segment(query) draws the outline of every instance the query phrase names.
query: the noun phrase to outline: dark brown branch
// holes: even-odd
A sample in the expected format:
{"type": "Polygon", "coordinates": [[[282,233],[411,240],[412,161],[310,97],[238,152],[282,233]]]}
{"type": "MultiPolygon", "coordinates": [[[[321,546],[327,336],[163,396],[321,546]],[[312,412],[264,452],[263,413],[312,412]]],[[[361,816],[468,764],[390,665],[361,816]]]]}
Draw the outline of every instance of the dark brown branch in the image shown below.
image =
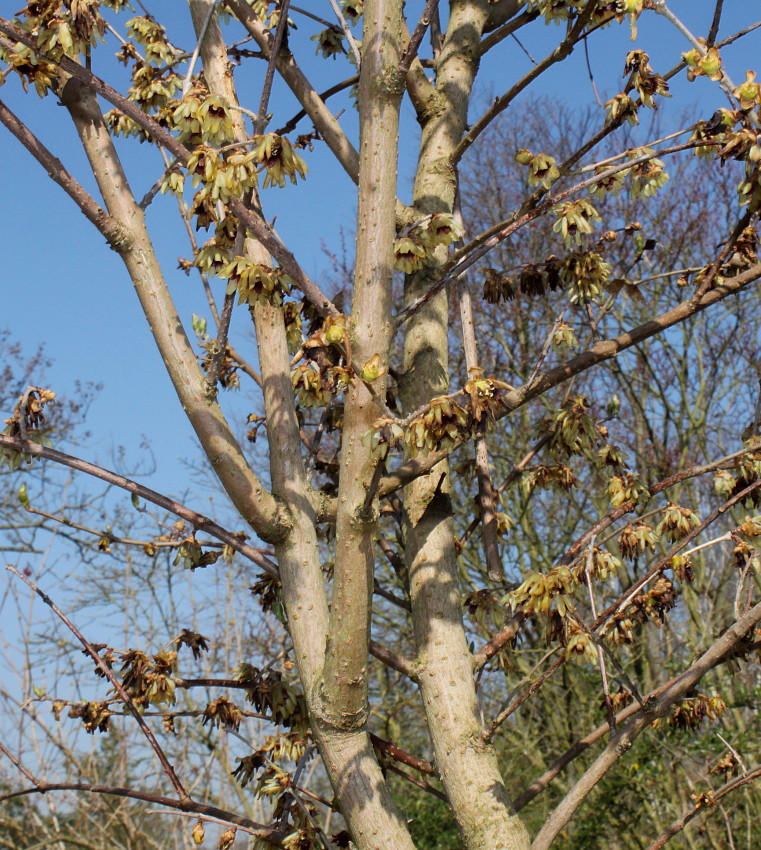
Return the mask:
{"type": "Polygon", "coordinates": [[[432,17],[437,11],[439,0],[427,0],[426,5],[418,22],[402,55],[399,66],[399,73],[401,78],[405,78],[413,62],[416,57],[420,46],[430,23],[432,17]]]}
{"type": "Polygon", "coordinates": [[[712,21],[706,41],[706,47],[709,48],[714,44],[718,33],[723,9],[724,0],[717,0],[712,21]]]}
{"type": "MultiPolygon", "coordinates": [[[[677,544],[644,575],[631,586],[613,603],[595,619],[591,626],[582,625],[596,643],[604,649],[614,662],[633,695],[642,706],[647,701],[640,697],[613,654],[601,643],[599,631],[602,627],[620,608],[657,575],[668,569],[674,556],[721,515],[761,486],[761,481],[757,481],[728,500],[711,514],[707,519],[679,540],[677,544]]],[[[535,692],[567,659],[563,656],[525,692],[518,699],[499,714],[489,727],[485,734],[487,740],[491,738],[498,728],[525,700],[530,694],[535,692]]],[[[589,532],[584,538],[590,539],[589,532]]]]}
{"type": "Polygon", "coordinates": [[[51,791],[74,791],[130,798],[183,811],[190,811],[202,815],[207,815],[245,828],[272,843],[280,845],[286,836],[284,832],[270,828],[244,817],[211,805],[200,803],[192,800],[180,801],[161,795],[108,785],[79,783],[57,783],[39,782],[38,787],[21,790],[0,795],[0,802],[36,793],[47,793],[51,791]]]}
{"type": "MultiPolygon", "coordinates": [[[[597,536],[616,521],[636,508],[636,502],[629,501],[615,508],[599,520],[579,537],[553,565],[555,567],[571,564],[585,547],[593,536],[597,536]]],[[[736,459],[756,450],[752,448],[747,448],[707,464],[697,465],[673,474],[662,480],[648,487],[650,497],[657,495],[688,479],[697,477],[715,471],[736,459]]]]}
{"type": "Polygon", "coordinates": [[[21,763],[19,759],[0,742],[0,750],[14,765],[24,776],[28,780],[34,784],[38,789],[40,785],[40,781],[21,763]]]}
{"type": "Polygon", "coordinates": [[[479,52],[482,56],[490,49],[519,30],[520,28],[534,20],[539,16],[540,12],[536,10],[525,11],[520,15],[508,21],[500,27],[494,30],[487,36],[482,39],[479,48],[479,52]]]}
{"type": "Polygon", "coordinates": [[[215,348],[210,359],[206,377],[207,393],[211,398],[217,395],[217,384],[228,345],[228,336],[235,300],[236,292],[225,294],[221,313],[217,325],[217,334],[215,342],[215,348]]]}
{"type": "Polygon", "coordinates": [[[6,565],[6,570],[12,573],[34,591],[59,618],[79,641],[105,677],[115,689],[134,718],[155,753],[163,769],[177,793],[181,803],[185,804],[191,802],[190,797],[176,774],[174,769],[133,700],[122,684],[90,643],[44,591],[20,572],[10,565],[6,565]]]}
{"type": "Polygon", "coordinates": [[[77,205],[84,215],[98,230],[114,250],[119,251],[127,247],[129,238],[123,229],[86,191],[71,175],[63,165],[4,103],[0,100],[0,120],[5,126],[37,160],[45,170],[50,178],[62,188],[77,205]]]}
{"type": "Polygon", "coordinates": [[[275,72],[284,34],[288,24],[288,8],[290,0],[280,0],[278,22],[273,40],[270,54],[263,84],[261,98],[254,130],[255,134],[262,134],[266,126],[266,116],[275,72]]]}
{"type": "Polygon", "coordinates": [[[279,573],[276,565],[259,551],[243,542],[237,535],[223,528],[210,519],[168,497],[114,472],[62,452],[35,443],[0,434],[0,446],[24,454],[47,459],[92,476],[132,493],[184,519],[195,527],[218,539],[254,563],[273,577],[278,577],[279,573]]]}
{"type": "MultiPolygon", "coordinates": [[[[708,519],[682,538],[672,550],[603,612],[597,617],[591,626],[582,625],[600,647],[607,652],[619,670],[633,695],[642,707],[644,700],[639,696],[615,657],[602,642],[597,632],[622,604],[658,574],[668,568],[672,559],[685,545],[696,537],[721,515],[761,486],[759,480],[731,498],[711,514],[708,519]]],[[[570,565],[587,543],[617,518],[637,507],[633,502],[628,502],[611,512],[589,530],[556,562],[555,566],[570,565]]],[[[497,716],[485,733],[486,740],[491,738],[501,724],[565,662],[565,657],[560,657],[548,671],[536,680],[526,692],[497,716]]],[[[651,495],[664,490],[678,482],[717,468],[726,462],[726,457],[713,464],[693,468],[671,476],[650,489],[651,495]]],[[[507,631],[503,644],[510,640],[510,623],[495,638],[507,631]]],[[[729,457],[735,457],[745,453],[744,451],[729,457]]]]}
{"type": "Polygon", "coordinates": [[[369,653],[386,665],[396,670],[409,678],[413,681],[416,681],[417,673],[414,662],[404,657],[393,652],[375,641],[371,640],[369,644],[369,653]]]}
{"type": "Polygon", "coordinates": [[[373,745],[377,750],[391,757],[397,761],[428,775],[435,776],[436,772],[434,766],[427,760],[411,755],[390,742],[374,734],[370,733],[370,738],[373,745]]]}
{"type": "Polygon", "coordinates": [[[448,799],[444,793],[427,782],[416,777],[402,770],[393,764],[387,764],[386,769],[394,773],[414,785],[448,803],[448,799]]]}
{"type": "MultiPolygon", "coordinates": [[[[334,85],[318,95],[321,100],[324,101],[336,94],[347,89],[357,84],[359,77],[357,74],[341,82],[334,85]]],[[[299,122],[308,116],[307,110],[303,109],[297,113],[284,125],[274,132],[278,135],[284,135],[295,130],[299,122]]]]}
{"type": "Polygon", "coordinates": [[[521,625],[525,619],[525,615],[521,612],[516,612],[494,636],[477,652],[473,654],[474,670],[480,670],[509,643],[514,640],[517,635],[521,625]]]}

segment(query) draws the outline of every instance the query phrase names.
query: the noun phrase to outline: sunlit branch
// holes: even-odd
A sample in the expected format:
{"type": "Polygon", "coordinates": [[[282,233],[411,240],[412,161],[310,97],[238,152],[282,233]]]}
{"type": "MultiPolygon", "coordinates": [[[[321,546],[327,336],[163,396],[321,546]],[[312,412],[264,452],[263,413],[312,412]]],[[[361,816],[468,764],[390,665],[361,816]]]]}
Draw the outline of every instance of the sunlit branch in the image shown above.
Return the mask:
{"type": "Polygon", "coordinates": [[[241,540],[239,536],[221,527],[211,520],[176,501],[147,487],[109,470],[65,453],[35,443],[0,434],[0,446],[19,453],[47,459],[87,474],[121,488],[174,514],[185,520],[198,529],[221,541],[254,563],[274,578],[279,575],[277,567],[274,563],[258,551],[241,540]]]}
{"type": "MultiPolygon", "coordinates": [[[[671,22],[684,36],[698,53],[702,55],[706,54],[706,46],[694,36],[686,26],[669,8],[664,0],[655,0],[654,9],[657,14],[661,15],[671,22]]],[[[725,92],[733,108],[737,108],[737,100],[733,93],[735,86],[722,63],[720,85],[725,92]]]]}
{"type": "Polygon", "coordinates": [[[414,301],[398,313],[395,319],[397,328],[406,322],[427,302],[500,243],[520,229],[548,212],[556,205],[570,197],[588,189],[616,174],[627,171],[637,165],[650,161],[657,156],[674,154],[683,151],[715,144],[712,140],[704,140],[685,143],[630,159],[625,163],[618,164],[554,195],[547,195],[541,203],[534,204],[531,199],[508,218],[497,224],[475,237],[462,248],[452,254],[442,270],[441,275],[434,285],[414,301]]]}
{"type": "Polygon", "coordinates": [[[200,28],[195,47],[189,61],[188,68],[182,86],[181,93],[182,99],[186,96],[190,90],[192,83],[192,79],[196,64],[200,54],[201,46],[215,11],[216,3],[211,3],[200,28]]]}
{"type": "Polygon", "coordinates": [[[572,787],[558,806],[546,821],[532,844],[532,850],[546,850],[568,822],[586,797],[613,766],[629,749],[632,743],[654,719],[665,716],[673,704],[682,698],[714,667],[721,662],[761,619],[761,603],[757,603],[743,618],[734,622],[719,639],[668,687],[652,698],[645,698],[649,709],[634,717],[613,736],[605,749],[572,787]]]}
{"type": "MultiPolygon", "coordinates": [[[[138,539],[122,537],[111,532],[89,527],[73,521],[65,516],[59,516],[33,507],[29,505],[23,505],[24,510],[30,513],[93,536],[112,544],[140,547],[152,547],[158,549],[175,549],[180,547],[184,541],[178,539],[172,540],[138,539]]],[[[197,541],[202,548],[210,548],[223,546],[222,542],[197,541]]]]}
{"type": "MultiPolygon", "coordinates": [[[[729,296],[734,295],[761,277],[761,262],[734,277],[724,279],[722,284],[709,291],[697,302],[690,299],[644,323],[611,339],[601,341],[562,365],[554,367],[540,374],[531,383],[504,393],[502,397],[505,408],[498,418],[508,415],[534,398],[599,363],[616,357],[619,353],[652,337],[698,313],[729,296]]],[[[427,455],[420,455],[407,461],[382,478],[379,488],[379,496],[388,495],[421,475],[428,473],[436,464],[451,453],[447,450],[436,450],[427,455]]]]}
{"type": "Polygon", "coordinates": [[[262,89],[260,103],[254,126],[254,134],[263,134],[267,122],[266,117],[276,67],[288,23],[288,8],[290,0],[281,0],[279,7],[279,13],[278,22],[272,44],[262,89]]]}
{"type": "MultiPolygon", "coordinates": [[[[487,422],[484,416],[478,427],[475,443],[475,462],[478,487],[478,501],[481,519],[485,558],[488,578],[494,582],[501,582],[504,578],[499,547],[496,508],[496,495],[491,474],[486,436],[487,422]]],[[[470,292],[467,283],[460,279],[457,284],[459,300],[463,345],[469,381],[477,381],[482,374],[479,364],[475,329],[470,292]]]]}
{"type": "Polygon", "coordinates": [[[361,55],[355,38],[338,3],[334,0],[329,1],[338,20],[343,33],[348,42],[358,69],[361,64],[361,55]]]}
{"type": "MultiPolygon", "coordinates": [[[[332,86],[319,94],[319,98],[323,101],[357,84],[360,77],[356,74],[332,86]]],[[[295,130],[299,122],[306,117],[309,117],[307,110],[303,109],[297,113],[282,126],[275,131],[277,135],[284,135],[295,130]]]]}
{"type": "MultiPolygon", "coordinates": [[[[604,722],[582,738],[578,740],[553,762],[550,766],[542,775],[532,782],[530,786],[516,798],[515,803],[516,810],[522,809],[537,796],[545,790],[564,768],[606,735],[610,728],[608,722],[604,722]]],[[[637,702],[633,702],[616,713],[616,722],[618,726],[632,716],[639,714],[642,710],[637,702]]],[[[646,698],[659,695],[679,680],[681,674],[654,689],[646,698]]],[[[761,646],[757,641],[749,647],[749,651],[755,651],[761,646]]]]}
{"type": "Polygon", "coordinates": [[[61,187],[77,205],[85,216],[106,239],[110,246],[118,251],[127,244],[129,237],[123,229],[86,191],[71,175],[62,164],[18,118],[4,103],[0,100],[0,121],[35,158],[46,171],[51,179],[61,187]]]}
{"type": "MultiPolygon", "coordinates": [[[[346,136],[342,128],[296,63],[292,55],[284,56],[281,52],[277,62],[279,72],[313,122],[320,135],[334,154],[341,165],[355,183],[358,179],[359,155],[346,136]]],[[[225,4],[254,39],[269,60],[272,48],[271,36],[258,17],[244,0],[224,0],[225,4]]]]}
{"type": "Polygon", "coordinates": [[[525,11],[516,17],[508,21],[500,27],[494,30],[487,36],[482,39],[479,49],[480,54],[483,55],[489,50],[505,39],[511,36],[521,28],[532,21],[539,17],[540,12],[537,10],[525,11]]]}
{"type": "Polygon", "coordinates": [[[402,55],[399,67],[400,73],[406,75],[413,61],[416,57],[421,43],[430,24],[432,16],[437,12],[439,0],[427,0],[426,5],[418,22],[402,55]]]}

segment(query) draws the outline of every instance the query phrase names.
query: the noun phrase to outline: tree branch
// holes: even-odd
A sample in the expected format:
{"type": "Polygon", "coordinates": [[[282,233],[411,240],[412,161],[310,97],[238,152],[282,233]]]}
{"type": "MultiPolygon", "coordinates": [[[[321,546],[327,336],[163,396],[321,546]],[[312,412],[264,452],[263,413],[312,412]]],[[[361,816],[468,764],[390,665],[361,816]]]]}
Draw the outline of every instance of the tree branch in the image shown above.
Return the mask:
{"type": "MultiPolygon", "coordinates": [[[[95,649],[45,592],[20,572],[10,565],[6,565],[6,569],[20,579],[44,601],[81,643],[87,655],[91,657],[101,672],[118,693],[123,702],[134,718],[156,755],[175,790],[183,807],[192,800],[177,776],[173,767],[169,762],[166,755],[139,711],[132,698],[95,649]]],[[[40,790],[39,783],[36,788],[40,790]]]]}
{"type": "MultiPolygon", "coordinates": [[[[531,383],[506,392],[502,397],[505,409],[496,418],[507,416],[531,400],[578,374],[585,372],[593,366],[615,357],[621,352],[638,344],[691,317],[724,299],[740,292],[747,286],[761,278],[761,262],[732,278],[723,279],[722,284],[709,291],[697,303],[690,299],[682,302],[674,308],[614,338],[601,341],[562,365],[554,367],[538,375],[531,383]]],[[[447,450],[438,450],[408,460],[382,478],[379,488],[379,496],[386,496],[418,477],[429,473],[435,465],[451,453],[447,450]]]]}
{"type": "MultiPolygon", "coordinates": [[[[46,56],[46,60],[56,64],[63,71],[102,97],[130,118],[157,142],[168,150],[181,165],[186,165],[191,152],[152,118],[102,80],[64,55],[58,61],[46,56]]],[[[321,315],[334,314],[335,309],[329,300],[309,278],[290,252],[263,221],[237,198],[231,198],[228,205],[233,213],[266,247],[321,315]]],[[[37,52],[36,42],[4,19],[0,18],[0,31],[37,52]]],[[[14,49],[14,44],[0,37],[0,46],[10,50],[14,49]]]]}
{"type": "Polygon", "coordinates": [[[761,603],[758,603],[743,617],[731,625],[724,634],[683,673],[657,695],[652,694],[645,700],[648,710],[634,717],[612,737],[605,749],[574,785],[545,823],[532,844],[531,850],[546,850],[569,821],[579,806],[602,778],[629,749],[636,738],[654,719],[664,716],[672,705],[687,694],[707,672],[720,663],[761,619],[761,603]]]}
{"type": "MultiPolygon", "coordinates": [[[[286,83],[311,119],[320,135],[353,182],[357,183],[359,170],[359,155],[346,136],[339,123],[299,67],[292,55],[280,53],[277,57],[277,68],[286,83]]],[[[245,0],[223,0],[226,5],[256,42],[269,61],[272,51],[272,38],[261,20],[245,0]]]]}
{"type": "Polygon", "coordinates": [[[399,65],[399,73],[405,78],[411,66],[413,61],[416,57],[420,46],[430,23],[432,16],[437,12],[439,0],[428,0],[419,20],[401,57],[399,65]]]}
{"type": "Polygon", "coordinates": [[[210,519],[172,499],[121,475],[81,459],[30,441],[4,435],[0,435],[0,447],[19,453],[50,460],[89,475],[125,490],[170,512],[190,523],[195,529],[200,530],[219,540],[245,557],[273,577],[278,577],[279,573],[276,564],[257,550],[241,540],[240,536],[223,528],[210,519]]]}
{"type": "Polygon", "coordinates": [[[80,783],[50,783],[40,781],[36,787],[8,793],[0,795],[0,802],[36,793],[44,794],[53,791],[74,791],[130,798],[183,811],[192,811],[201,815],[208,815],[242,827],[262,838],[279,846],[287,836],[284,832],[261,825],[244,817],[213,806],[190,800],[182,802],[162,795],[107,785],[80,783]]]}
{"type": "Polygon", "coordinates": [[[579,13],[566,37],[556,49],[536,65],[528,72],[503,95],[495,100],[491,107],[474,123],[460,142],[451,157],[453,165],[457,164],[465,152],[499,114],[505,110],[513,100],[547,69],[553,65],[567,58],[572,52],[583,36],[583,31],[585,26],[598,4],[598,0],[588,0],[587,4],[583,10],[579,13]]]}
{"type": "Polygon", "coordinates": [[[85,216],[97,229],[115,251],[119,252],[129,244],[129,236],[119,223],[102,208],[71,175],[62,164],[17,117],[4,103],[0,100],[0,120],[6,127],[37,160],[45,170],[50,178],[62,188],[77,205],[85,216]]]}

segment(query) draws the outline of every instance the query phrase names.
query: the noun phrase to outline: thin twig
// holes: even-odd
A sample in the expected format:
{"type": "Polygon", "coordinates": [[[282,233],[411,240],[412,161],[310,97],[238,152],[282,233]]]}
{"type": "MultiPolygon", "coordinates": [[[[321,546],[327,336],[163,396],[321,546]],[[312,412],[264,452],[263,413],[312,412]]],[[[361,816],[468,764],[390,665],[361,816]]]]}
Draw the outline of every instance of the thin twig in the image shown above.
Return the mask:
{"type": "Polygon", "coordinates": [[[264,80],[259,107],[254,126],[254,134],[258,135],[263,133],[267,123],[266,116],[278,59],[288,21],[288,8],[290,0],[280,0],[278,21],[272,45],[264,80]]]}
{"type": "Polygon", "coordinates": [[[216,817],[241,828],[245,827],[254,831],[256,835],[276,844],[280,844],[286,836],[274,829],[261,825],[242,816],[223,810],[218,807],[197,802],[192,800],[182,801],[152,793],[114,786],[82,783],[57,783],[39,782],[37,787],[25,789],[0,795],[0,802],[36,793],[46,794],[52,791],[73,791],[111,796],[125,797],[184,811],[189,810],[199,815],[216,817]]]}
{"type": "Polygon", "coordinates": [[[206,35],[207,30],[215,11],[217,0],[213,0],[202,23],[194,50],[191,56],[187,72],[183,81],[181,92],[181,97],[184,98],[188,93],[191,87],[193,75],[197,61],[199,57],[202,43],[206,35]]]}
{"type": "Polygon", "coordinates": [[[519,16],[512,18],[500,27],[492,32],[482,40],[479,46],[479,55],[483,56],[487,51],[506,38],[513,35],[518,29],[536,19],[540,13],[538,9],[529,11],[525,11],[519,16]]]}
{"type": "Polygon", "coordinates": [[[583,43],[585,58],[589,79],[592,86],[596,101],[599,107],[604,107],[598,92],[591,66],[588,45],[588,40],[584,39],[583,43]]]}
{"type": "Polygon", "coordinates": [[[734,791],[756,780],[761,778],[761,764],[741,776],[732,779],[715,791],[710,791],[700,797],[693,807],[671,824],[646,850],[661,850],[670,839],[683,830],[685,826],[699,814],[704,811],[710,811],[718,801],[734,791]]]}
{"type": "MultiPolygon", "coordinates": [[[[357,84],[360,77],[356,74],[332,86],[318,95],[319,99],[324,102],[328,98],[357,84]]],[[[306,110],[302,109],[286,122],[286,124],[276,130],[275,133],[282,136],[295,130],[299,122],[308,115],[306,110]]]]}
{"type": "Polygon", "coordinates": [[[128,237],[122,226],[102,208],[71,175],[63,165],[4,103],[0,100],[0,121],[34,157],[44,168],[52,180],[60,186],[77,205],[85,216],[102,234],[111,246],[117,250],[127,245],[128,237]]]}
{"type": "Polygon", "coordinates": [[[721,734],[717,732],[717,736],[727,748],[731,753],[740,767],[743,773],[747,773],[748,771],[746,766],[742,758],[739,753],[721,734]]]}
{"type": "Polygon", "coordinates": [[[6,569],[20,579],[44,601],[81,643],[85,651],[93,660],[106,679],[111,683],[127,707],[154,751],[170,781],[175,789],[181,802],[186,803],[191,802],[191,798],[177,776],[173,767],[169,762],[166,755],[139,711],[132,698],[95,649],[76,627],[41,588],[17,570],[11,565],[6,565],[6,569]]]}
{"type": "Polygon", "coordinates": [[[717,0],[711,25],[706,41],[706,45],[709,49],[714,43],[718,34],[723,8],[724,0],[717,0]]]}
{"type": "MultiPolygon", "coordinates": [[[[602,647],[598,643],[596,647],[601,675],[607,717],[611,734],[615,733],[616,725],[615,712],[611,698],[604,653],[602,647]]],[[[591,574],[594,564],[594,547],[595,539],[593,535],[589,543],[585,568],[585,577],[593,619],[597,619],[596,605],[592,583],[591,574]]]]}
{"type": "Polygon", "coordinates": [[[451,255],[438,280],[424,293],[397,314],[395,324],[397,329],[416,313],[422,306],[438,294],[441,290],[508,237],[532,221],[536,220],[561,202],[623,171],[627,171],[634,166],[647,162],[656,157],[715,144],[712,140],[701,140],[689,142],[631,159],[624,163],[614,166],[555,195],[547,194],[544,200],[525,211],[519,211],[475,237],[465,246],[451,255]]]}
{"type": "MultiPolygon", "coordinates": [[[[154,814],[169,815],[192,818],[200,821],[228,826],[231,825],[229,821],[213,817],[202,815],[199,816],[196,812],[188,812],[171,810],[167,811],[162,809],[146,809],[145,814],[154,814]]],[[[236,828],[251,835],[258,836],[260,833],[256,830],[236,824],[236,828]]]]}
{"type": "Polygon", "coordinates": [[[484,731],[483,737],[486,742],[491,741],[498,728],[534,693],[565,663],[565,656],[561,656],[553,662],[551,666],[532,683],[515,701],[510,704],[497,715],[488,728],[484,731]]]}
{"type": "Polygon", "coordinates": [[[358,45],[338,3],[334,0],[330,0],[330,3],[338,20],[342,30],[349,44],[358,69],[360,68],[361,62],[361,56],[358,45]]]}
{"type": "Polygon", "coordinates": [[[41,782],[27,769],[26,769],[19,759],[0,742],[0,750],[14,765],[24,776],[28,780],[34,784],[35,786],[39,788],[41,782]]]}
{"type": "MultiPolygon", "coordinates": [[[[163,146],[185,166],[190,156],[190,151],[153,118],[90,71],[64,55],[57,59],[47,58],[67,73],[102,97],[134,121],[158,143],[163,146]]],[[[336,315],[338,311],[331,302],[309,278],[291,253],[267,224],[245,206],[239,198],[231,197],[228,205],[231,211],[254,235],[279,263],[321,315],[336,315]]],[[[0,31],[36,52],[37,48],[36,41],[4,19],[0,17],[0,31]]],[[[13,50],[15,45],[6,39],[0,37],[0,46],[13,50]]]]}
{"type": "MultiPolygon", "coordinates": [[[[657,14],[661,15],[671,22],[684,36],[698,53],[702,56],[706,54],[706,45],[695,37],[682,21],[673,13],[664,0],[655,0],[654,5],[654,9],[657,14]]],[[[721,77],[720,84],[733,108],[737,108],[737,99],[734,94],[735,85],[727,73],[723,63],[721,64],[721,77]]]]}

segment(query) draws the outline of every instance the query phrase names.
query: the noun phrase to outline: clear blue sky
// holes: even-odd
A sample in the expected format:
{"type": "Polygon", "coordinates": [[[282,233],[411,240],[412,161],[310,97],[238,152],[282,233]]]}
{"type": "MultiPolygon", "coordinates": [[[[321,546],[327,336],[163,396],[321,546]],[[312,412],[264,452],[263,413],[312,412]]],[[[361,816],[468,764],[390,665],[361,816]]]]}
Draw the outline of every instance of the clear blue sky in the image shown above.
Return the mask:
{"type": "MultiPolygon", "coordinates": [[[[72,394],[76,380],[105,384],[88,418],[93,439],[81,452],[89,458],[111,466],[113,446],[124,445],[128,458],[138,460],[141,437],[147,436],[158,460],[158,470],[146,484],[177,495],[190,486],[182,458],[197,459],[196,445],[159,359],[122,263],[27,153],[4,130],[0,134],[4,205],[0,237],[3,267],[0,327],[8,327],[30,352],[42,343],[54,362],[46,382],[59,393],[72,394]]],[[[319,141],[314,152],[304,154],[310,168],[309,180],[298,186],[264,191],[265,210],[309,274],[319,281],[330,272],[322,246],[340,253],[341,230],[351,238],[355,208],[353,186],[319,141]]],[[[666,72],[690,46],[666,21],[649,13],[641,18],[637,43],[631,44],[628,25],[605,29],[589,40],[589,59],[602,100],[620,91],[624,53],[636,46],[647,50],[656,71],[666,72]]],[[[159,197],[149,210],[148,223],[178,307],[188,330],[193,312],[209,315],[197,280],[176,270],[176,257],[189,255],[187,239],[176,217],[172,198],[159,197]]],[[[0,95],[31,126],[77,177],[94,190],[68,117],[52,96],[40,101],[34,93],[24,96],[15,78],[10,78],[0,95]]],[[[582,49],[568,61],[546,73],[527,95],[541,94],[584,107],[595,104],[582,49]]],[[[345,59],[318,61],[310,38],[320,27],[296,14],[299,32],[291,37],[291,45],[320,90],[351,75],[353,68],[345,59]]],[[[507,41],[483,63],[478,91],[499,94],[531,66],[529,60],[515,41],[507,41]]],[[[664,101],[664,110],[696,105],[695,118],[706,117],[726,102],[717,85],[703,78],[689,85],[683,74],[672,82],[674,102],[664,101]]],[[[130,140],[120,143],[134,190],[141,195],[162,172],[157,153],[130,140]]],[[[182,3],[154,0],[146,5],[167,28],[175,44],[189,50],[193,46],[188,14],[182,3]]],[[[411,105],[404,101],[399,194],[407,200],[416,154],[417,126],[411,105]]],[[[738,84],[760,55],[761,29],[724,51],[730,74],[738,84]]],[[[536,60],[547,54],[563,31],[540,20],[520,32],[521,43],[536,60]]],[[[695,33],[706,35],[714,5],[710,0],[673,0],[672,7],[695,33]]],[[[236,75],[243,102],[256,110],[264,65],[247,63],[236,75]]],[[[728,3],[719,38],[751,24],[754,3],[728,3]]],[[[283,124],[298,108],[291,94],[278,81],[272,96],[273,128],[283,124]]],[[[109,59],[117,45],[110,35],[108,45],[96,52],[94,70],[110,80],[124,79],[123,69],[109,59]]],[[[351,138],[357,139],[356,122],[349,100],[340,96],[329,102],[335,113],[344,108],[351,138]]],[[[241,414],[254,408],[242,393],[222,397],[225,405],[241,414]]],[[[332,20],[329,0],[311,1],[310,10],[332,20]]],[[[253,341],[247,332],[235,344],[254,358],[253,341]]],[[[422,0],[407,3],[410,17],[423,8],[422,0]]],[[[248,318],[238,310],[234,327],[244,329],[248,318]]],[[[309,122],[301,122],[300,133],[310,129],[309,122]]],[[[511,109],[521,109],[521,99],[511,109]]]]}

